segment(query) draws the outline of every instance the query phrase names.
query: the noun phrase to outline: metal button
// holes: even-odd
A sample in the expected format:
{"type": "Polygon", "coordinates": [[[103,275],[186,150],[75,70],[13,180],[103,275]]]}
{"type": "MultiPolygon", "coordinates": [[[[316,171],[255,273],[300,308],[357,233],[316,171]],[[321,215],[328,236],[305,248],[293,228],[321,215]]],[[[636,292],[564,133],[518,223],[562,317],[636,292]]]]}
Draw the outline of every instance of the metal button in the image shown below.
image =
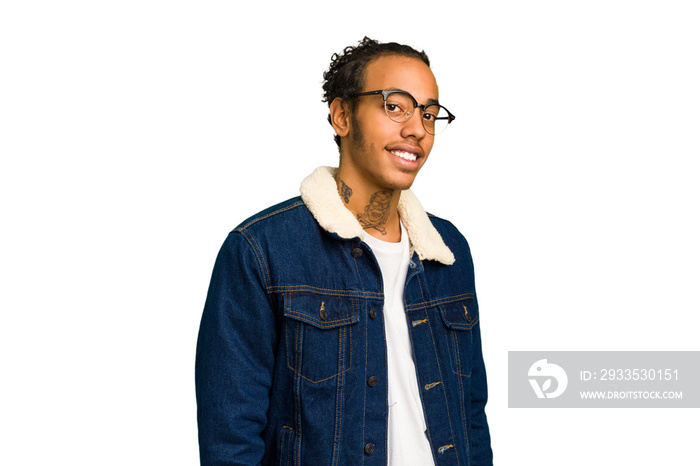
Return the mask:
{"type": "Polygon", "coordinates": [[[466,320],[469,324],[472,320],[472,319],[470,315],[466,306],[464,304],[463,306],[466,320]]]}
{"type": "Polygon", "coordinates": [[[373,387],[377,385],[379,380],[377,376],[371,376],[368,380],[368,382],[367,382],[370,387],[373,387]]]}
{"type": "Polygon", "coordinates": [[[358,258],[362,257],[363,253],[363,250],[360,248],[353,248],[351,252],[351,254],[354,258],[358,258]]]}
{"type": "Polygon", "coordinates": [[[369,315],[371,319],[375,319],[376,317],[376,310],[375,308],[371,308],[369,312],[369,315]]]}
{"type": "Polygon", "coordinates": [[[321,320],[326,321],[328,318],[327,311],[326,313],[325,309],[321,309],[319,313],[321,320]]]}
{"type": "Polygon", "coordinates": [[[415,262],[411,260],[409,263],[409,267],[411,268],[415,268],[416,267],[416,263],[415,262]]]}
{"type": "Polygon", "coordinates": [[[373,443],[367,443],[364,448],[364,450],[365,454],[370,455],[374,452],[375,447],[373,443]]]}

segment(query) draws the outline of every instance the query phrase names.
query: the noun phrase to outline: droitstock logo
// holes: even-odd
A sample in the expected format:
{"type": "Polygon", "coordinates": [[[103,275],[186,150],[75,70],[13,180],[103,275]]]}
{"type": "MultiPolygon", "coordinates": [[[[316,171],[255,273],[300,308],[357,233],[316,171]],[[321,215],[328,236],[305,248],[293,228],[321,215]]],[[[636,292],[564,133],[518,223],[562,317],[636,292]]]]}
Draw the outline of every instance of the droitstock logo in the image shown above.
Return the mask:
{"type": "Polygon", "coordinates": [[[552,363],[548,363],[546,359],[541,359],[532,364],[528,372],[529,381],[538,398],[555,398],[561,395],[566,389],[568,382],[568,378],[566,373],[563,368],[558,365],[552,363]],[[553,378],[556,382],[555,388],[551,391],[553,378]]]}

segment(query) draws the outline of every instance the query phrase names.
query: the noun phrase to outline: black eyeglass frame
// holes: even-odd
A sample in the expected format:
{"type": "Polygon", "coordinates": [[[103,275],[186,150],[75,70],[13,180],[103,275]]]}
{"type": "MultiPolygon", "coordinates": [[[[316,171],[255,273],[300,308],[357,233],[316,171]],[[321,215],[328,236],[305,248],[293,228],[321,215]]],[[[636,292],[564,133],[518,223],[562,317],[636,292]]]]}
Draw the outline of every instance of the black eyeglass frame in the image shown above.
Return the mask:
{"type": "MultiPolygon", "coordinates": [[[[419,108],[424,115],[426,107],[435,106],[444,109],[447,114],[447,117],[435,117],[436,120],[447,120],[448,125],[456,118],[448,109],[438,103],[434,103],[423,105],[418,103],[414,97],[408,92],[400,90],[377,90],[375,91],[371,91],[354,94],[352,94],[348,97],[357,97],[373,95],[382,95],[385,106],[385,114],[387,111],[386,106],[387,98],[391,95],[396,93],[405,95],[411,98],[414,104],[414,109],[419,108]]],[[[435,135],[438,133],[430,133],[430,132],[423,121],[422,123],[425,129],[431,134],[435,135]]],[[[403,123],[409,120],[415,111],[410,113],[412,114],[405,121],[396,123],[403,123]]],[[[388,114],[387,115],[392,121],[397,122],[391,118],[388,114]]]]}

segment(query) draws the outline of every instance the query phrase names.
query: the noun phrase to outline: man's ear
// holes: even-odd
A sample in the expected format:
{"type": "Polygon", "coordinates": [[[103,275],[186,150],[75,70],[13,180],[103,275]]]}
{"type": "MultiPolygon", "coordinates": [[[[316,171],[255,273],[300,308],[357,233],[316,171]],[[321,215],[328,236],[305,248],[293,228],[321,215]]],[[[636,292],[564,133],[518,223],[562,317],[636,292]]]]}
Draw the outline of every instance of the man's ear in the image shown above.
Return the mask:
{"type": "Polygon", "coordinates": [[[330,115],[330,121],[337,135],[341,137],[346,137],[348,134],[350,126],[350,110],[348,104],[338,97],[332,101],[329,109],[330,115]]]}

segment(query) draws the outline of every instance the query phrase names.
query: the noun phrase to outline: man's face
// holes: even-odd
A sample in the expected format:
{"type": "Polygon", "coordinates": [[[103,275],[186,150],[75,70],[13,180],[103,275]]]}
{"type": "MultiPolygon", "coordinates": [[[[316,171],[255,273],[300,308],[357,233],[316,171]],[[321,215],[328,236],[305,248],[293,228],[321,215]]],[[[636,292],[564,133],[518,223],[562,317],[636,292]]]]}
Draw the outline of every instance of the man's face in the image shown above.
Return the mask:
{"type": "MultiPolygon", "coordinates": [[[[408,189],[412,184],[418,172],[425,162],[432,148],[434,136],[427,133],[423,126],[419,109],[407,122],[397,123],[388,118],[385,112],[383,99],[381,95],[359,97],[352,115],[348,143],[342,158],[342,165],[349,164],[372,188],[378,191],[408,189]]],[[[364,92],[379,90],[403,90],[413,95],[420,105],[432,100],[438,101],[438,90],[436,81],[429,67],[419,59],[393,55],[377,58],[366,67],[364,92]]]]}

